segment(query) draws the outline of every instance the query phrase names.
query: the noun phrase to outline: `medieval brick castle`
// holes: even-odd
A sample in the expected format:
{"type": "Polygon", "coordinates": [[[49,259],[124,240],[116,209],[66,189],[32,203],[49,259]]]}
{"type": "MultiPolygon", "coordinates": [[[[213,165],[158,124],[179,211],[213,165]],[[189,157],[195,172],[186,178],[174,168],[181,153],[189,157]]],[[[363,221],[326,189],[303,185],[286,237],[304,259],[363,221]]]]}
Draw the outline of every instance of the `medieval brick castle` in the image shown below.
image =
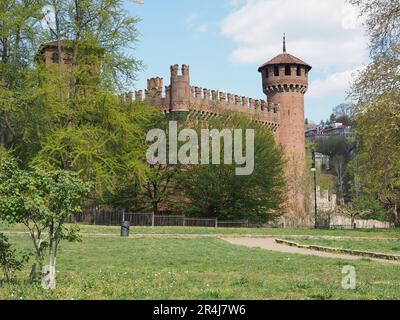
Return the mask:
{"type": "MultiPolygon", "coordinates": [[[[191,85],[190,78],[189,66],[183,65],[180,72],[178,64],[170,67],[171,75],[170,84],[163,88],[163,79],[159,77],[148,79],[144,98],[142,90],[136,91],[135,96],[136,101],[141,101],[145,99],[148,104],[158,108],[164,113],[185,112],[205,120],[221,113],[221,109],[229,109],[247,114],[270,129],[274,134],[276,140],[282,147],[287,160],[286,169],[286,175],[288,184],[287,199],[288,212],[297,215],[305,212],[305,194],[303,185],[306,159],[305,148],[304,105],[304,96],[308,88],[308,74],[312,67],[301,60],[286,52],[286,44],[284,38],[283,52],[259,67],[258,71],[261,73],[263,92],[267,95],[267,100],[259,100],[229,93],[206,89],[191,85]]],[[[42,58],[46,64],[53,63],[58,60],[57,43],[52,42],[43,45],[40,52],[42,58]]],[[[67,66],[71,53],[65,50],[61,62],[67,66]]],[[[121,97],[128,102],[133,102],[133,93],[129,92],[121,97]]]]}
{"type": "MultiPolygon", "coordinates": [[[[278,143],[282,146],[287,159],[286,174],[288,182],[288,211],[293,214],[304,213],[304,191],[303,181],[306,162],[304,126],[304,96],[308,88],[308,74],[312,67],[298,58],[286,53],[286,44],[284,38],[283,53],[262,65],[258,70],[261,74],[263,90],[267,97],[267,101],[254,99],[242,96],[215,90],[204,89],[190,84],[189,66],[183,64],[180,75],[178,65],[171,66],[171,76],[170,85],[165,86],[165,95],[163,95],[163,79],[159,77],[148,79],[144,99],[142,90],[135,91],[135,99],[141,101],[145,99],[150,105],[157,106],[163,113],[178,112],[186,112],[200,116],[203,120],[219,114],[221,109],[228,109],[248,114],[256,121],[261,123],[271,129],[278,143]]],[[[126,99],[131,100],[133,94],[128,92],[126,99]]]]}

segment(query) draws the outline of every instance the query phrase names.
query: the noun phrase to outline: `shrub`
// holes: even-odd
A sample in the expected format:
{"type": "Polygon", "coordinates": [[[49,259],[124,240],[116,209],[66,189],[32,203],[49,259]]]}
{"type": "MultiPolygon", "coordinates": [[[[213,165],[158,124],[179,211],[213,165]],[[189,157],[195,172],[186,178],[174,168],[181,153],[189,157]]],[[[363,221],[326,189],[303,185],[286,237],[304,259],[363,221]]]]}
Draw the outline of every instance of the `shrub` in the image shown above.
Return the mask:
{"type": "Polygon", "coordinates": [[[0,266],[3,272],[4,278],[7,283],[13,280],[15,271],[20,271],[25,263],[29,260],[29,255],[25,254],[21,258],[17,258],[17,250],[13,249],[7,237],[0,233],[0,266]]]}

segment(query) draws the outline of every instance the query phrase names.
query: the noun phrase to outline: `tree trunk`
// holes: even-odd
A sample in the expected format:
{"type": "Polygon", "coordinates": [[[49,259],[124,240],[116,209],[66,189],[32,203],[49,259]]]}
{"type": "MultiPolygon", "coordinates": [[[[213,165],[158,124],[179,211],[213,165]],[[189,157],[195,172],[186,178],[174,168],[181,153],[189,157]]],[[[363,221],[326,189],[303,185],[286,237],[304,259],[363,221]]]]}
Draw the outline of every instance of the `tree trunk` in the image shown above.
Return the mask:
{"type": "Polygon", "coordinates": [[[10,282],[10,274],[8,269],[7,266],[5,266],[3,267],[3,271],[5,278],[5,279],[7,283],[10,282]]]}
{"type": "Polygon", "coordinates": [[[57,243],[57,239],[54,239],[53,231],[51,228],[50,232],[51,232],[49,244],[49,265],[45,267],[43,271],[42,282],[42,287],[46,289],[56,289],[56,265],[57,243]]]}
{"type": "Polygon", "coordinates": [[[154,202],[153,205],[153,211],[154,215],[158,215],[159,214],[158,205],[159,203],[158,202],[154,202]]]}
{"type": "Polygon", "coordinates": [[[42,260],[43,256],[42,255],[41,244],[40,240],[35,237],[34,233],[31,233],[31,238],[33,241],[35,249],[35,257],[36,261],[32,264],[31,271],[29,276],[29,280],[31,283],[38,279],[38,269],[41,270],[42,268],[42,260]]]}
{"type": "Polygon", "coordinates": [[[29,282],[33,283],[35,281],[37,273],[37,263],[35,263],[37,262],[33,263],[29,277],[29,282]]]}
{"type": "Polygon", "coordinates": [[[0,124],[0,146],[4,148],[5,150],[6,146],[6,128],[4,123],[3,122],[2,116],[0,116],[1,123],[0,124]]]}

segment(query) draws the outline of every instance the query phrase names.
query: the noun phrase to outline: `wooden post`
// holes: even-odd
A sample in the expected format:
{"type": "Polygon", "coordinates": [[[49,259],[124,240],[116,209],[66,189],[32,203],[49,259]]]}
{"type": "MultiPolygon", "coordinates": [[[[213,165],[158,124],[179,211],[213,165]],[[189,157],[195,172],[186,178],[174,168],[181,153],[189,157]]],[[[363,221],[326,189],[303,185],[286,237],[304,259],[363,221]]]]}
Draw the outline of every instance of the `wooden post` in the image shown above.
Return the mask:
{"type": "Polygon", "coordinates": [[[218,228],[218,218],[216,218],[215,221],[215,228],[218,228]]]}
{"type": "Polygon", "coordinates": [[[184,214],[183,216],[183,225],[185,228],[186,224],[186,218],[184,214]]]}
{"type": "Polygon", "coordinates": [[[155,215],[153,210],[152,217],[152,227],[156,226],[155,225],[155,215]]]}

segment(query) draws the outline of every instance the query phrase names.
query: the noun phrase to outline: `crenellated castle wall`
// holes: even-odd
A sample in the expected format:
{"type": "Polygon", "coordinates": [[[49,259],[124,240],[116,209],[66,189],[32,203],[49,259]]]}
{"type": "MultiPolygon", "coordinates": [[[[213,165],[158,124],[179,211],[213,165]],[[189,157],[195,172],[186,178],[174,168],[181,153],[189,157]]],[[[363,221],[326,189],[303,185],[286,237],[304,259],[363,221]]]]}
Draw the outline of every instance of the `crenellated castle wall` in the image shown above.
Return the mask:
{"type": "Polygon", "coordinates": [[[194,86],[190,86],[189,66],[183,64],[180,75],[178,64],[171,67],[171,81],[169,85],[163,87],[163,78],[158,77],[152,78],[147,80],[147,88],[143,94],[143,90],[139,90],[135,92],[134,97],[132,92],[127,92],[123,98],[126,102],[139,101],[146,101],[149,105],[157,107],[164,113],[183,111],[200,114],[206,117],[218,115],[225,109],[244,113],[254,118],[254,120],[264,124],[269,127],[274,131],[278,129],[280,121],[280,108],[279,104],[269,103],[265,100],[255,99],[231,93],[194,86]]]}

